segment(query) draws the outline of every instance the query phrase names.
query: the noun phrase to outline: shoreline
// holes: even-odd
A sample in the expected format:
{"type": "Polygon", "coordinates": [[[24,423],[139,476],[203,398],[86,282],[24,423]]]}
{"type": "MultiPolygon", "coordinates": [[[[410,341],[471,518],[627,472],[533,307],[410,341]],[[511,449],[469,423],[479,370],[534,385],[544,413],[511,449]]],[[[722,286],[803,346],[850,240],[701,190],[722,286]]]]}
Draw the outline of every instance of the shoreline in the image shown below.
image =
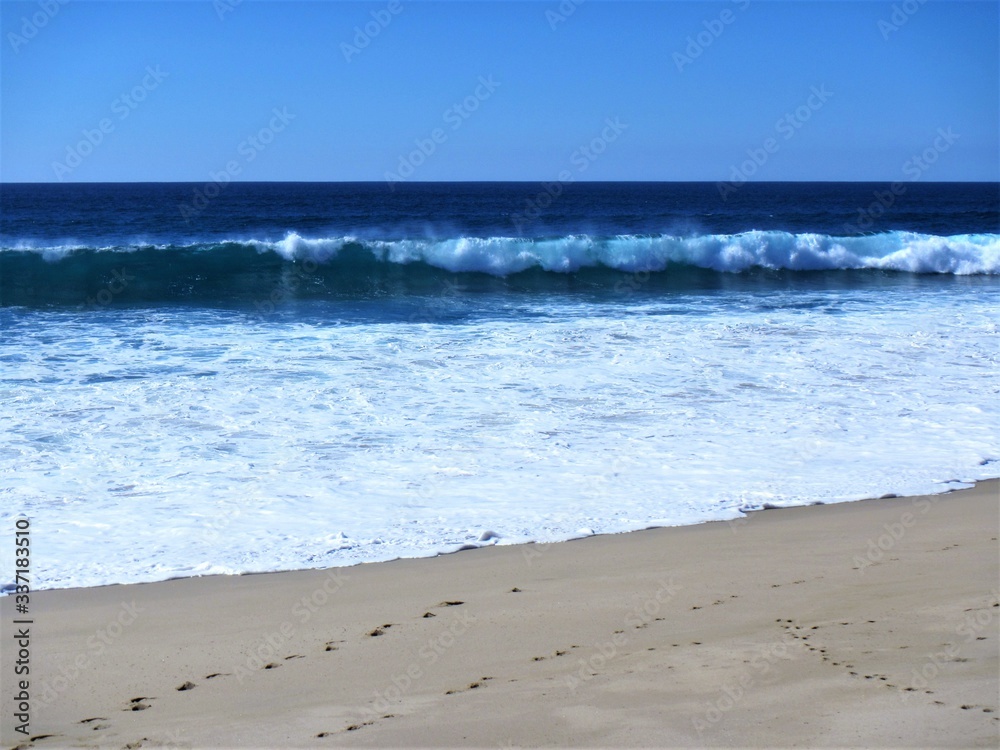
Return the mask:
{"type": "MultiPolygon", "coordinates": [[[[757,514],[767,511],[779,510],[784,511],[808,507],[863,503],[881,500],[917,498],[922,497],[935,498],[971,490],[986,483],[1000,482],[1000,476],[976,480],[950,480],[943,484],[960,484],[968,486],[945,489],[940,492],[919,494],[903,494],[889,493],[874,497],[866,497],[854,500],[814,501],[800,505],[784,506],[765,502],[760,508],[742,511],[743,515],[732,519],[712,519],[665,526],[653,526],[617,531],[601,532],[547,541],[516,541],[509,544],[477,544],[472,542],[456,545],[455,549],[433,552],[421,555],[403,556],[380,560],[368,560],[327,567],[294,568],[226,573],[216,573],[181,575],[149,581],[134,581],[40,589],[32,589],[36,593],[44,591],[80,591],[120,586],[139,586],[191,579],[232,578],[251,576],[297,573],[310,571],[351,569],[368,565],[377,565],[404,560],[425,560],[496,547],[510,547],[517,548],[535,545],[561,544],[599,537],[611,537],[663,529],[687,528],[715,524],[726,524],[731,527],[743,525],[757,514]]],[[[0,595],[0,601],[11,593],[5,590],[0,595]]]]}
{"type": "MultiPolygon", "coordinates": [[[[974,487],[935,494],[755,511],[739,519],[585,537],[566,543],[496,545],[450,554],[325,569],[179,578],[158,582],[32,592],[33,629],[31,736],[54,734],[30,746],[183,747],[274,746],[691,746],[809,745],[994,746],[1000,736],[999,683],[1000,480],[985,480],[974,487]]],[[[12,649],[3,649],[3,745],[11,748],[26,738],[13,732],[12,649]]],[[[4,644],[12,641],[13,598],[0,599],[4,644]]]]}

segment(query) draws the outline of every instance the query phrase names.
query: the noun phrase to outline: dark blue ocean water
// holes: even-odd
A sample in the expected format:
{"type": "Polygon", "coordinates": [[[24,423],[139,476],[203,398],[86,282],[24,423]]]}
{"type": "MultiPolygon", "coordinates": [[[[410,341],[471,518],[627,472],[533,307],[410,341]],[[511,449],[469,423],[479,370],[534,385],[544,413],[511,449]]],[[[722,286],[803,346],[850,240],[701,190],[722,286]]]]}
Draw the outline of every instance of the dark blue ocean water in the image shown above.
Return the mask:
{"type": "Polygon", "coordinates": [[[273,301],[380,298],[433,293],[458,274],[463,291],[492,293],[602,293],[625,288],[645,294],[768,283],[816,285],[875,282],[889,272],[975,276],[999,273],[1000,191],[995,183],[912,183],[896,185],[865,183],[750,183],[722,197],[715,183],[445,183],[397,184],[392,191],[383,183],[234,183],[226,185],[174,184],[7,184],[0,186],[0,305],[95,305],[96,295],[110,288],[116,305],[150,305],[178,302],[259,307],[273,301]]]}
{"type": "Polygon", "coordinates": [[[288,232],[317,237],[358,234],[381,239],[469,236],[557,237],[585,233],[603,236],[622,234],[732,234],[756,229],[846,236],[856,229],[870,234],[896,230],[941,235],[1000,232],[1000,186],[990,183],[903,183],[901,196],[891,193],[889,184],[863,183],[750,183],[722,198],[715,183],[399,183],[391,190],[383,183],[234,183],[222,186],[214,198],[204,184],[164,183],[140,184],[9,184],[0,186],[0,206],[4,212],[0,240],[5,247],[19,240],[54,242],[70,240],[98,245],[115,245],[138,241],[185,243],[233,238],[281,239],[288,232]]]}

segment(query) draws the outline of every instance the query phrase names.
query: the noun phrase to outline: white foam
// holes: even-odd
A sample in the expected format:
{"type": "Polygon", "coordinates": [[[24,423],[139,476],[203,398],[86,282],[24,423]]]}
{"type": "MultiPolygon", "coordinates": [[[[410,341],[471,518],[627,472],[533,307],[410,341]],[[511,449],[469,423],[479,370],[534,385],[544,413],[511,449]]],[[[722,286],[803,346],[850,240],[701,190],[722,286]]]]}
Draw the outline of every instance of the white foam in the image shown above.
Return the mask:
{"type": "Polygon", "coordinates": [[[345,245],[357,241],[354,237],[307,239],[294,232],[290,232],[284,239],[277,243],[253,242],[259,246],[260,251],[273,250],[287,260],[302,260],[307,259],[319,262],[326,262],[335,257],[345,245]]]}
{"type": "Polygon", "coordinates": [[[1000,321],[997,289],[930,284],[917,295],[900,289],[672,297],[654,305],[552,305],[539,298],[524,301],[525,311],[547,317],[502,317],[462,324],[311,324],[273,320],[251,323],[237,314],[186,309],[31,313],[5,330],[0,388],[2,523],[23,512],[32,517],[34,584],[41,588],[157,580],[176,576],[330,566],[429,554],[487,543],[510,544],[739,517],[743,509],[950,490],[952,483],[997,476],[1000,457],[1000,321]]]}

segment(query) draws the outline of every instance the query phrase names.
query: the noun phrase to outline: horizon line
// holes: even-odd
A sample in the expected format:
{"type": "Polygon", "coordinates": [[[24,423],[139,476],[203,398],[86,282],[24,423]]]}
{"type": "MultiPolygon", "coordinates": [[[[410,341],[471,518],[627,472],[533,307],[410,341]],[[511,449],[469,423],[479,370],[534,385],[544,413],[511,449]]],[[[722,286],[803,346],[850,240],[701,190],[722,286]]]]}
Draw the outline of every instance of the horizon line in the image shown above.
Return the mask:
{"type": "MultiPolygon", "coordinates": [[[[740,185],[793,184],[890,184],[894,183],[909,184],[916,182],[923,184],[1000,184],[1000,179],[936,180],[916,180],[881,179],[843,180],[748,180],[740,185]]],[[[56,181],[10,181],[0,180],[0,187],[8,185],[57,185],[61,186],[86,185],[174,185],[207,184],[213,180],[112,180],[64,182],[56,181]]],[[[536,184],[554,181],[542,179],[503,180],[417,180],[393,183],[397,187],[408,185],[480,184],[536,184]]],[[[386,184],[385,180],[232,180],[224,184],[332,184],[371,185],[386,184]]],[[[570,184],[714,184],[727,181],[713,180],[573,180],[570,184]]]]}

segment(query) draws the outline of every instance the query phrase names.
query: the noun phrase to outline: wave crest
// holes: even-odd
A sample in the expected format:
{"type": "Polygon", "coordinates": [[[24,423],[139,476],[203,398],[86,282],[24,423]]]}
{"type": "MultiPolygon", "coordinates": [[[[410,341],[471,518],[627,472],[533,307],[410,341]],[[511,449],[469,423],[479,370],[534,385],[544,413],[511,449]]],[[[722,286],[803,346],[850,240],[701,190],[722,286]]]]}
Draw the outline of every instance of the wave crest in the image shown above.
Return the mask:
{"type": "Polygon", "coordinates": [[[670,279],[683,277],[687,272],[738,274],[759,269],[788,272],[867,270],[957,276],[1000,275],[1000,234],[972,234],[941,236],[898,231],[850,238],[811,233],[796,234],[774,231],[750,231],[731,235],[621,235],[603,238],[584,234],[545,238],[483,237],[372,239],[353,236],[307,238],[291,232],[280,240],[236,239],[160,244],[144,241],[101,248],[71,243],[41,245],[23,241],[0,248],[0,292],[31,287],[35,293],[49,286],[95,283],[123,263],[139,272],[147,286],[173,279],[175,288],[193,288],[209,278],[218,290],[232,284],[252,285],[294,267],[325,269],[320,274],[339,284],[363,284],[384,274],[396,279],[420,280],[430,274],[453,273],[482,274],[500,280],[526,272],[548,276],[557,284],[576,272],[620,274],[651,273],[670,279]]]}
{"type": "Polygon", "coordinates": [[[260,251],[273,250],[287,260],[311,260],[318,263],[329,263],[346,247],[357,244],[367,249],[377,261],[399,264],[419,262],[454,273],[473,272],[505,277],[532,268],[558,273],[573,273],[583,268],[600,266],[624,272],[660,272],[672,265],[686,265],[723,272],[740,272],[755,268],[796,271],[873,269],[905,272],[965,275],[1000,273],[1000,234],[942,236],[897,232],[858,237],[835,237],[819,234],[795,234],[773,231],[751,231],[732,235],[706,235],[693,237],[625,235],[609,238],[573,235],[556,238],[464,237],[445,239],[359,240],[355,237],[307,239],[292,232],[279,242],[254,242],[260,251]]]}

